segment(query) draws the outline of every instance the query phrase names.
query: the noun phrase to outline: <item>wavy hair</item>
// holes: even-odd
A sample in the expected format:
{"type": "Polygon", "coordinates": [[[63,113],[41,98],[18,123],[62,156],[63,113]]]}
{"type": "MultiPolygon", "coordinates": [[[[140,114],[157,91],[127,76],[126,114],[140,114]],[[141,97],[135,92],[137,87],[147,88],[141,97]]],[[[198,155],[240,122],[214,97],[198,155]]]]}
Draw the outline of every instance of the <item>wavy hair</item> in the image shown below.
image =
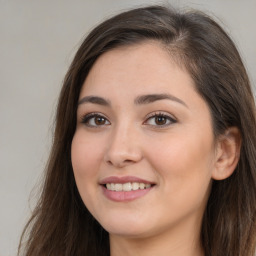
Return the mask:
{"type": "Polygon", "coordinates": [[[227,179],[213,182],[212,188],[203,219],[201,234],[201,242],[206,256],[254,256],[256,241],[256,125],[255,104],[249,80],[240,56],[232,40],[214,20],[205,14],[197,11],[181,12],[170,7],[160,6],[148,6],[127,11],[113,17],[98,25],[85,39],[78,50],[65,77],[58,104],[52,149],[45,172],[45,178],[40,198],[31,218],[25,228],[22,235],[18,255],[35,256],[61,255],[66,256],[104,256],[109,255],[109,239],[108,234],[93,217],[82,202],[76,186],[71,163],[71,143],[76,127],[76,114],[78,98],[83,82],[97,58],[105,52],[118,47],[136,44],[149,40],[159,41],[169,53],[171,58],[188,71],[193,79],[198,92],[204,99],[208,105],[211,113],[214,133],[216,137],[222,134],[228,127],[235,126],[240,130],[242,140],[240,160],[233,174],[227,179]]]}

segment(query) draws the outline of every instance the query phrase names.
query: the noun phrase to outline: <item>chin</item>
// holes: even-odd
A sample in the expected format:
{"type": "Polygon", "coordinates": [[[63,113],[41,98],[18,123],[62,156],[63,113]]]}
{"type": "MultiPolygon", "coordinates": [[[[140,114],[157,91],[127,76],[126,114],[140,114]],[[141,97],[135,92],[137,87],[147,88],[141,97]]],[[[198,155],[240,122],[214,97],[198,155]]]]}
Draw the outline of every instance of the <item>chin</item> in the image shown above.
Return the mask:
{"type": "Polygon", "coordinates": [[[103,227],[109,234],[119,236],[130,237],[132,238],[145,237],[146,234],[150,233],[150,227],[143,222],[142,223],[140,218],[136,221],[134,221],[123,218],[118,221],[117,220],[113,221],[112,220],[104,222],[105,223],[101,222],[101,224],[103,227]]]}

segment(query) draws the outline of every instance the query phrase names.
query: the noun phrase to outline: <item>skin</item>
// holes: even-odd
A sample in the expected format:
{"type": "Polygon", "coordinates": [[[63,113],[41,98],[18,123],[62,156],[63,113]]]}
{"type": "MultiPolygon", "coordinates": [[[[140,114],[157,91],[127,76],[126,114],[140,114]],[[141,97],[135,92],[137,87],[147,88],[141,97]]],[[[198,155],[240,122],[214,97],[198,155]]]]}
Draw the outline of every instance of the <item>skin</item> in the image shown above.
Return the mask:
{"type": "Polygon", "coordinates": [[[108,52],[99,57],[86,78],[80,93],[77,115],[77,127],[72,143],[72,164],[78,189],[84,203],[91,213],[110,234],[111,255],[154,255],[197,256],[204,255],[200,245],[200,231],[202,218],[210,192],[212,176],[216,174],[219,167],[224,160],[220,163],[220,149],[227,148],[216,144],[213,134],[210,112],[206,103],[196,91],[195,86],[188,72],[175,64],[168,53],[157,43],[149,42],[143,44],[115,49],[108,52]],[[102,179],[110,176],[135,176],[152,182],[156,185],[144,196],[128,202],[115,202],[105,197],[99,184],[102,179]],[[163,99],[148,103],[133,102],[140,96],[149,94],[165,94],[172,95],[172,99],[163,99]],[[108,105],[103,105],[98,102],[87,102],[84,97],[95,96],[103,98],[107,101],[108,105]],[[102,118],[100,123],[95,123],[95,117],[91,117],[84,123],[84,117],[90,113],[98,113],[102,118]],[[153,115],[166,114],[165,125],[159,125],[153,115]]]}

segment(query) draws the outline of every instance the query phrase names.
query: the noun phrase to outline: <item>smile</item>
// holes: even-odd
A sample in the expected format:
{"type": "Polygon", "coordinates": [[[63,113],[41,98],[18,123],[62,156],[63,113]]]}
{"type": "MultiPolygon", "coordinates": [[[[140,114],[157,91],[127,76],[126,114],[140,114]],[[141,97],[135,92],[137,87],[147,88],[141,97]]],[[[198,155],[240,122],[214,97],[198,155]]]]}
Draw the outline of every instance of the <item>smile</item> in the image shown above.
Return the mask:
{"type": "Polygon", "coordinates": [[[142,179],[138,177],[130,176],[126,176],[120,177],[116,176],[112,176],[110,177],[105,178],[99,182],[99,185],[101,185],[102,191],[105,197],[112,201],[119,202],[125,202],[134,200],[142,197],[149,193],[155,186],[157,184],[148,180],[142,179]]]}
{"type": "Polygon", "coordinates": [[[146,189],[151,187],[151,184],[142,183],[136,182],[128,182],[123,184],[119,183],[108,183],[105,185],[108,190],[115,191],[133,191],[146,189]]]}

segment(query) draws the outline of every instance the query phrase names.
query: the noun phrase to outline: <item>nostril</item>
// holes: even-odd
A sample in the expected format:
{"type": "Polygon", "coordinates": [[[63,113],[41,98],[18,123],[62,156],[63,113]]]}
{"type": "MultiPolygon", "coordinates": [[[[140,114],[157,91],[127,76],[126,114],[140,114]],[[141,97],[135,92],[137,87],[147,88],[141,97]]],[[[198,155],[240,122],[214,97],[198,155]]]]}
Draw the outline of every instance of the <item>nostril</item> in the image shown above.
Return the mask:
{"type": "Polygon", "coordinates": [[[122,168],[130,164],[135,163],[135,161],[127,159],[128,160],[123,160],[119,159],[119,160],[116,159],[114,160],[111,161],[111,160],[106,161],[107,164],[112,166],[116,166],[118,168],[122,168]]]}
{"type": "Polygon", "coordinates": [[[142,158],[142,153],[139,146],[135,145],[131,146],[130,143],[116,143],[113,145],[111,144],[107,149],[104,156],[104,160],[108,165],[115,166],[119,168],[121,168],[130,164],[136,163],[140,161],[143,157],[142,158]]]}
{"type": "Polygon", "coordinates": [[[126,160],[123,162],[130,163],[135,162],[131,160],[126,160]]]}

